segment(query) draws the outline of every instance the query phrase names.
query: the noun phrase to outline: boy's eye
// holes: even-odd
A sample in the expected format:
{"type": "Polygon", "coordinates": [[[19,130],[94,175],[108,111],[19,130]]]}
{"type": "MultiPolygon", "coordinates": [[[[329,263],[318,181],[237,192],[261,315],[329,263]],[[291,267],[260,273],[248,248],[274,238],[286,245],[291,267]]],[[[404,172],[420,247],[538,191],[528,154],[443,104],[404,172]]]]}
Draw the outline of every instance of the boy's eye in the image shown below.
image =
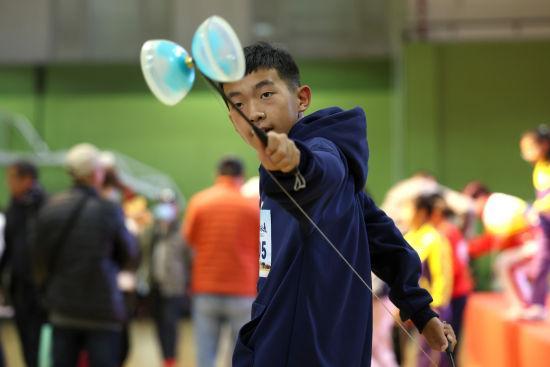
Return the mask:
{"type": "Polygon", "coordinates": [[[270,97],[275,93],[271,92],[266,92],[262,93],[261,97],[264,98],[268,98],[270,97]]]}
{"type": "Polygon", "coordinates": [[[235,102],[234,105],[236,108],[241,109],[242,109],[243,105],[243,103],[239,102],[235,102]]]}

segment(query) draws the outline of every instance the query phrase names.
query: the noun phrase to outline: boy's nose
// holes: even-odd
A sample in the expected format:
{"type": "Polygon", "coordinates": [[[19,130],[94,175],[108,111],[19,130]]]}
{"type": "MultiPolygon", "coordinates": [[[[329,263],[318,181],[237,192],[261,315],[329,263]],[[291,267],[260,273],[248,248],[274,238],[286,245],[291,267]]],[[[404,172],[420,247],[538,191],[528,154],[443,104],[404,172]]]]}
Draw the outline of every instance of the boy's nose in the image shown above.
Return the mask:
{"type": "Polygon", "coordinates": [[[254,122],[259,122],[265,119],[266,115],[264,112],[261,112],[257,111],[259,112],[254,112],[251,117],[251,120],[254,122]]]}

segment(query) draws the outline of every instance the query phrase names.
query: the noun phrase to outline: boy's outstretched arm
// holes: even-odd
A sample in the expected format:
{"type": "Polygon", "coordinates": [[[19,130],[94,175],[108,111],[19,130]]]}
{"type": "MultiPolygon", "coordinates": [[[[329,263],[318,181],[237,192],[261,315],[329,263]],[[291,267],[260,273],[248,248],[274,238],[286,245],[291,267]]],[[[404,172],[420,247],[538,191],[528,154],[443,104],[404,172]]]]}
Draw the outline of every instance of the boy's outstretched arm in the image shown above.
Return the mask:
{"type": "MultiPolygon", "coordinates": [[[[346,177],[346,165],[335,144],[324,138],[314,138],[307,141],[307,143],[292,140],[285,134],[269,132],[267,148],[259,144],[253,146],[257,151],[263,169],[270,171],[287,191],[291,192],[294,199],[301,205],[306,205],[338,189],[346,177]],[[296,189],[297,173],[303,181],[304,186],[296,189]],[[301,189],[308,187],[305,191],[301,189]]],[[[291,204],[286,196],[272,179],[263,182],[263,191],[280,202],[284,206],[291,204]]],[[[293,209],[293,205],[289,205],[289,209],[293,209]]]]}
{"type": "Polygon", "coordinates": [[[375,205],[374,201],[365,194],[361,192],[365,220],[368,236],[372,270],[377,276],[389,285],[390,289],[389,299],[400,309],[400,315],[403,320],[411,319],[417,328],[424,336],[432,348],[438,350],[446,350],[450,341],[453,349],[456,342],[452,328],[439,320],[438,316],[430,307],[432,299],[429,293],[418,284],[421,273],[421,262],[416,252],[405,240],[391,219],[380,209],[375,205]]]}
{"type": "MultiPolygon", "coordinates": [[[[427,340],[431,348],[442,351],[446,350],[450,341],[453,350],[457,340],[450,326],[441,322],[430,306],[432,299],[428,292],[418,285],[421,269],[420,259],[414,250],[407,243],[392,221],[366,194],[362,194],[365,221],[369,238],[369,243],[373,272],[390,286],[390,299],[400,309],[402,319],[411,319],[427,340]]],[[[281,172],[283,176],[277,174],[285,186],[289,187],[290,173],[298,168],[304,171],[305,176],[314,179],[318,190],[305,190],[309,194],[295,193],[298,201],[304,204],[316,197],[316,192],[321,193],[338,184],[343,178],[345,170],[336,148],[330,142],[320,139],[318,143],[308,147],[289,139],[288,135],[268,132],[268,144],[265,148],[256,137],[252,136],[253,146],[256,150],[264,168],[274,172],[281,172]]],[[[273,184],[273,194],[279,189],[273,184]]]]}
{"type": "Polygon", "coordinates": [[[372,271],[390,287],[390,299],[399,309],[402,320],[411,319],[417,328],[421,331],[429,320],[437,315],[430,307],[432,299],[429,293],[418,284],[421,273],[421,262],[416,252],[405,240],[391,219],[380,209],[376,206],[372,199],[365,194],[361,192],[366,228],[368,234],[372,271]]]}

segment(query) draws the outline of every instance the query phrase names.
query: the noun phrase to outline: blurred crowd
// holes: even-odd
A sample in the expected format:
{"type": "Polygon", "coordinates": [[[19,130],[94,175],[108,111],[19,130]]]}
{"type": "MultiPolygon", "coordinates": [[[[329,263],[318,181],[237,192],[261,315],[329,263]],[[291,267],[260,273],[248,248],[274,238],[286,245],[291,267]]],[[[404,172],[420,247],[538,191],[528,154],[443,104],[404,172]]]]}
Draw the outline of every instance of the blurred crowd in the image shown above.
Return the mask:
{"type": "MultiPolygon", "coordinates": [[[[66,156],[65,168],[72,181],[72,186],[62,193],[48,195],[41,186],[37,167],[28,161],[14,161],[5,171],[11,199],[0,218],[1,248],[0,269],[3,303],[11,306],[26,366],[122,366],[130,351],[129,320],[146,315],[153,318],[164,367],[177,365],[178,321],[184,316],[191,317],[199,367],[214,367],[218,353],[222,327],[230,330],[230,343],[234,343],[240,328],[248,320],[255,295],[258,270],[259,191],[257,178],[244,182],[244,165],[238,157],[226,156],[217,164],[215,183],[191,198],[184,213],[180,198],[170,189],[161,189],[157,198],[146,198],[118,178],[115,156],[84,142],[73,147],[66,156]]],[[[447,188],[428,172],[419,172],[393,186],[388,192],[381,206],[395,222],[422,262],[421,285],[429,290],[441,319],[451,324],[460,341],[464,311],[470,294],[476,290],[502,290],[509,301],[509,317],[513,319],[544,320],[547,315],[545,304],[550,256],[550,131],[545,125],[524,133],[519,142],[522,157],[534,166],[533,179],[536,200],[528,202],[506,193],[493,192],[482,182],[471,182],[461,189],[447,188]]],[[[374,276],[374,328],[372,365],[390,367],[405,363],[406,338],[400,335],[390,314],[387,285],[374,276]]],[[[426,352],[414,356],[417,366],[428,366],[430,362],[428,345],[420,345],[426,352]]],[[[444,365],[446,359],[431,355],[444,365]]]]}
{"type": "MultiPolygon", "coordinates": [[[[534,166],[533,182],[536,199],[530,203],[512,195],[492,191],[482,182],[474,181],[457,190],[444,186],[433,176],[426,172],[420,172],[390,188],[381,207],[392,217],[410,245],[416,250],[422,263],[421,285],[430,291],[433,298],[432,306],[436,309],[442,320],[452,324],[460,344],[463,318],[469,295],[474,291],[502,291],[508,300],[507,318],[535,321],[545,320],[547,316],[545,304],[550,266],[550,132],[547,126],[542,125],[535,129],[525,132],[520,139],[520,153],[523,159],[534,166]]],[[[406,338],[397,332],[392,317],[382,310],[384,305],[389,306],[385,284],[375,280],[373,285],[380,298],[374,301],[374,323],[373,366],[398,366],[406,357],[406,338]]],[[[432,354],[431,358],[446,366],[447,359],[434,354],[419,337],[418,341],[426,353],[417,353],[417,363],[406,365],[429,366],[431,361],[425,354],[432,354]]]]}
{"type": "MultiPolygon", "coordinates": [[[[244,163],[237,157],[224,157],[216,168],[217,179],[213,185],[191,198],[184,219],[181,201],[172,190],[159,188],[158,198],[147,198],[120,180],[113,154],[101,151],[91,144],[83,143],[72,147],[66,155],[65,168],[72,181],[71,188],[54,195],[48,195],[40,184],[38,167],[25,160],[12,162],[5,171],[11,201],[0,218],[1,248],[0,268],[3,303],[11,306],[25,365],[29,367],[66,366],[114,367],[124,365],[130,350],[129,322],[136,317],[153,318],[164,367],[176,366],[179,320],[191,313],[199,366],[215,366],[222,327],[229,327],[232,344],[237,332],[248,319],[255,294],[258,268],[259,191],[249,184],[244,186],[244,163]]],[[[6,364],[2,352],[0,366],[6,364]]]]}

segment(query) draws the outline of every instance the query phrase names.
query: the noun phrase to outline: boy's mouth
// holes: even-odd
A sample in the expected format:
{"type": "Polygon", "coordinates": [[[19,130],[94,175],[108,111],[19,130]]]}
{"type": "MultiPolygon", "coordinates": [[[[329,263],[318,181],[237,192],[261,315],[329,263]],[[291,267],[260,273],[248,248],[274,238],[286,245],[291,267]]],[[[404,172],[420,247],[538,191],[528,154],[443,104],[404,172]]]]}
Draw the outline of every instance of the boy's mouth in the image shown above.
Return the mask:
{"type": "Polygon", "coordinates": [[[262,130],[266,133],[267,133],[273,130],[273,128],[271,127],[261,127],[261,131],[262,130]]]}

